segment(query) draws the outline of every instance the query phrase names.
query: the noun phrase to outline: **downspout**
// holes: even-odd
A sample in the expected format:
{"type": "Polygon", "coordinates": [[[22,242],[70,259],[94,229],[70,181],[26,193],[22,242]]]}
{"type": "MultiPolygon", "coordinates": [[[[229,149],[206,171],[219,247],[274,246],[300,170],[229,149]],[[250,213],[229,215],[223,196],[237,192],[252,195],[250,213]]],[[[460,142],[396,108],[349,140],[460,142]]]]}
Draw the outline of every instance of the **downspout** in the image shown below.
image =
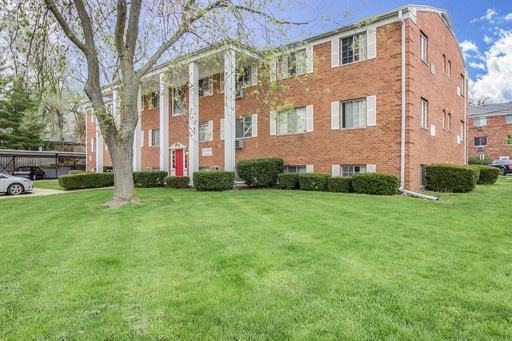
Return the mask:
{"type": "Polygon", "coordinates": [[[438,198],[411,191],[405,190],[405,169],[406,137],[406,50],[406,28],[402,10],[399,10],[398,15],[398,19],[401,24],[401,143],[400,166],[400,184],[399,191],[405,195],[431,200],[438,200],[438,198]]]}
{"type": "Polygon", "coordinates": [[[464,75],[465,77],[462,91],[464,91],[464,142],[464,164],[468,164],[467,153],[467,142],[468,138],[467,133],[467,90],[466,92],[467,86],[467,79],[468,77],[467,70],[465,70],[464,75]]]}

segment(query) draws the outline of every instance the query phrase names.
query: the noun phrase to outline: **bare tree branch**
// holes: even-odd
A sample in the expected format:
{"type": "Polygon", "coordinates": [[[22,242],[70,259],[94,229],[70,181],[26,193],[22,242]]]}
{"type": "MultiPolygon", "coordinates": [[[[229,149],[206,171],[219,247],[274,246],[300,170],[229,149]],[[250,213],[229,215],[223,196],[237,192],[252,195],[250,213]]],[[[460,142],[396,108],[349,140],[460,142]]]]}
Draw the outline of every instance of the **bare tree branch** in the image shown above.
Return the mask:
{"type": "Polygon", "coordinates": [[[88,49],[86,45],[81,41],[73,30],[69,25],[65,19],[62,14],[56,6],[54,1],[50,0],[44,0],[47,7],[53,14],[56,19],[62,28],[67,37],[81,50],[86,54],[88,53],[88,49]]]}

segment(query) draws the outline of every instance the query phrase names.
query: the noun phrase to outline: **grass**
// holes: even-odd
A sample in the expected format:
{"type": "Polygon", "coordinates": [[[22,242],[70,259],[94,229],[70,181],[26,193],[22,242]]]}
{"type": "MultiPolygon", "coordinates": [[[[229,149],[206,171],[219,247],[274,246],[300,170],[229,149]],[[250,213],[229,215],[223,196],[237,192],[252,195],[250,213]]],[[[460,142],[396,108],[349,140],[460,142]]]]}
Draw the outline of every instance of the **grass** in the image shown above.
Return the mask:
{"type": "Polygon", "coordinates": [[[56,179],[54,180],[38,180],[34,181],[34,188],[49,189],[60,190],[64,190],[59,184],[58,180],[56,179]]]}
{"type": "Polygon", "coordinates": [[[470,194],[442,194],[443,202],[432,202],[400,196],[386,197],[331,193],[270,190],[242,190],[208,194],[191,190],[137,189],[143,203],[109,210],[101,206],[112,194],[112,190],[97,190],[42,197],[25,197],[1,201],[0,250],[0,339],[12,340],[41,339],[213,339],[500,339],[512,339],[512,239],[510,205],[512,198],[512,183],[501,178],[494,186],[479,186],[470,194]],[[19,207],[30,207],[29,213],[19,207]]]}

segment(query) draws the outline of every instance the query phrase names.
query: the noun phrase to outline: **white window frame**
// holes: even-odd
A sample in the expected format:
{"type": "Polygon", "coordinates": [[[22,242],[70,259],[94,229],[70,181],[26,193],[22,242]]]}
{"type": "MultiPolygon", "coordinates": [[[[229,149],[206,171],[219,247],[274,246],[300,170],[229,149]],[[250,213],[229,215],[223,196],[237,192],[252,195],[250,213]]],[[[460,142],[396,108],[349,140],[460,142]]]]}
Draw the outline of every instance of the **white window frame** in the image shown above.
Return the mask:
{"type": "Polygon", "coordinates": [[[486,146],[487,144],[487,136],[481,136],[479,137],[474,137],[473,142],[473,143],[475,147],[480,146],[486,146]],[[478,144],[476,143],[478,140],[478,144]],[[486,143],[481,143],[484,142],[486,143]]]}
{"type": "Polygon", "coordinates": [[[159,92],[153,92],[149,95],[148,104],[148,108],[151,109],[159,108],[160,102],[159,97],[160,99],[160,95],[159,92]]]}
{"type": "Polygon", "coordinates": [[[185,92],[185,86],[180,86],[182,87],[177,87],[172,89],[172,116],[176,116],[183,115],[185,112],[186,97],[185,92]],[[181,110],[177,110],[180,103],[182,105],[181,110]]]}
{"type": "Polygon", "coordinates": [[[151,146],[159,146],[160,144],[160,129],[154,129],[150,131],[151,137],[150,136],[151,146]]]}
{"type": "Polygon", "coordinates": [[[367,101],[365,97],[364,99],[360,99],[345,101],[340,102],[341,122],[341,129],[345,129],[364,128],[367,126],[367,101]],[[349,113],[347,108],[350,103],[352,108],[352,113],[349,113]],[[357,114],[353,109],[358,109],[357,114]],[[350,116],[351,118],[350,120],[346,119],[350,116]],[[350,122],[351,120],[351,125],[349,126],[350,122]]]}
{"type": "Polygon", "coordinates": [[[277,113],[277,135],[284,135],[299,134],[306,133],[306,107],[301,107],[288,110],[277,113]]]}
{"type": "Polygon", "coordinates": [[[341,176],[351,176],[358,173],[366,173],[367,169],[366,171],[367,166],[365,165],[351,164],[347,164],[349,165],[340,165],[341,176]]]}
{"type": "Polygon", "coordinates": [[[487,124],[487,117],[483,117],[484,116],[480,117],[474,117],[473,120],[473,126],[477,127],[480,126],[486,126],[487,124]]]}
{"type": "Polygon", "coordinates": [[[306,170],[307,166],[305,165],[286,165],[284,168],[284,173],[306,173],[306,170]]]}
{"type": "Polygon", "coordinates": [[[198,134],[199,142],[208,142],[213,140],[212,121],[203,121],[205,122],[200,122],[198,125],[198,134]]]}
{"type": "Polygon", "coordinates": [[[420,128],[425,129],[429,128],[428,127],[428,102],[426,99],[422,98],[421,97],[420,104],[420,128]]]}
{"type": "Polygon", "coordinates": [[[282,55],[278,57],[279,74],[281,79],[299,76],[307,73],[308,53],[306,48],[302,48],[282,55]]]}
{"type": "Polygon", "coordinates": [[[235,138],[238,139],[250,138],[254,136],[252,136],[253,128],[253,118],[252,114],[247,116],[241,116],[236,118],[235,138]],[[238,136],[239,128],[238,130],[240,123],[242,126],[242,136],[238,136]]]}
{"type": "Polygon", "coordinates": [[[206,77],[199,80],[198,87],[199,97],[202,97],[209,96],[213,95],[213,76],[208,76],[210,77],[206,77]]]}
{"type": "Polygon", "coordinates": [[[507,116],[506,114],[506,124],[512,124],[512,114],[508,114],[507,116]]]}
{"type": "Polygon", "coordinates": [[[428,63],[428,37],[422,32],[420,32],[420,60],[426,63],[428,63]]]}
{"type": "Polygon", "coordinates": [[[346,37],[340,38],[340,65],[345,65],[361,61],[367,60],[367,31],[346,37]],[[345,60],[345,54],[351,54],[348,61],[345,60]]]}

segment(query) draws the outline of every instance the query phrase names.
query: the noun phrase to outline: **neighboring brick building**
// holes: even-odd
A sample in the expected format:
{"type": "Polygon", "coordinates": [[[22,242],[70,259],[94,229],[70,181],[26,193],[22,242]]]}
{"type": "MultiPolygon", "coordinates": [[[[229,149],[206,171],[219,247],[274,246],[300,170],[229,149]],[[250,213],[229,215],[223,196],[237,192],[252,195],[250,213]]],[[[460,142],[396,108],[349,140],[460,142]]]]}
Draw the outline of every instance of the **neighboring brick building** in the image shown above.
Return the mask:
{"type": "Polygon", "coordinates": [[[502,159],[508,159],[512,158],[512,103],[505,103],[503,104],[489,104],[477,106],[469,106],[468,117],[468,157],[473,157],[477,156],[481,157],[488,156],[491,160],[502,159]]]}
{"type": "MultiPolygon", "coordinates": [[[[424,165],[436,162],[465,164],[466,75],[466,69],[446,11],[424,6],[407,6],[383,15],[364,25],[352,25],[284,47],[286,51],[264,64],[260,55],[246,53],[231,46],[214,47],[197,52],[180,68],[173,67],[171,74],[167,63],[151,71],[141,86],[141,117],[134,143],[134,170],[159,169],[167,171],[172,175],[187,175],[198,169],[233,170],[239,160],[264,157],[282,157],[289,172],[318,172],[336,175],[349,175],[359,172],[384,172],[398,175],[405,189],[416,190],[421,186],[424,165]]],[[[110,160],[92,117],[88,121],[88,170],[101,170],[110,160]]],[[[117,118],[120,95],[113,84],[105,89],[105,96],[112,99],[112,110],[117,118]]]]}

